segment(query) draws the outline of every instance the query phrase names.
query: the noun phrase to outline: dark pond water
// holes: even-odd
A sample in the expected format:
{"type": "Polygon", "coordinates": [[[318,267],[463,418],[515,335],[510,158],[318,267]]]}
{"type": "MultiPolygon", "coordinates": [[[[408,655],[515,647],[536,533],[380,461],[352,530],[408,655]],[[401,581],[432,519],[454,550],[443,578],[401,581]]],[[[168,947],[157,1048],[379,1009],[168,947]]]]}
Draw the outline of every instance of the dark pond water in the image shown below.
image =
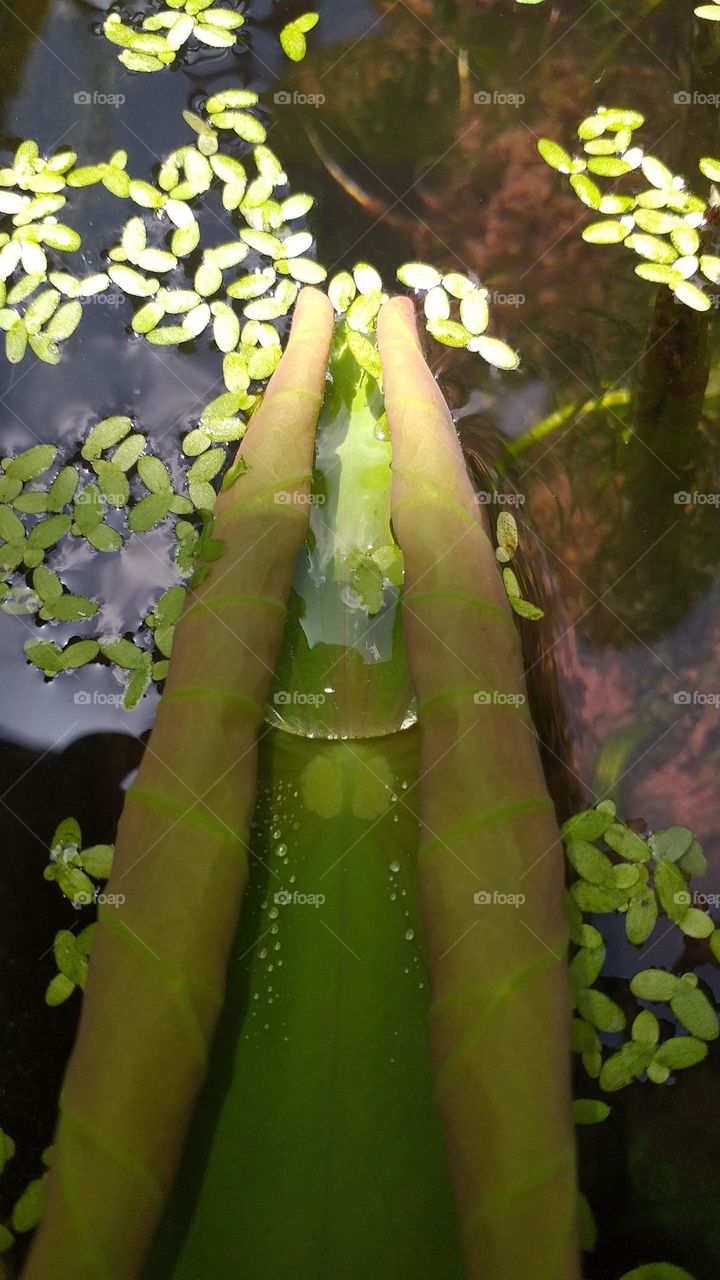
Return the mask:
{"type": "MultiPolygon", "coordinates": [[[[521,371],[500,376],[468,354],[434,349],[433,359],[471,460],[524,496],[524,575],[547,603],[547,619],[525,644],[549,778],[561,813],[611,792],[625,813],[657,827],[680,821],[695,828],[711,859],[706,892],[720,891],[720,668],[719,506],[677,503],[677,491],[720,491],[718,329],[705,318],[657,307],[652,287],[636,278],[621,248],[588,246],[580,238],[581,206],[536,154],[536,138],[547,135],[569,145],[579,119],[601,103],[631,106],[646,114],[646,146],[691,178],[700,156],[720,150],[716,89],[720,90],[720,42],[688,5],[568,0],[527,8],[485,0],[318,0],[321,17],[306,60],[295,68],[281,55],[276,32],[305,6],[254,3],[246,51],[210,52],[166,74],[130,76],[98,33],[105,5],[72,0],[12,0],[0,5],[2,154],[31,136],[45,153],[70,144],[88,164],[125,148],[130,173],[149,178],[163,156],[185,139],[179,113],[211,91],[238,82],[262,94],[273,148],[288,167],[294,191],[310,190],[319,200],[311,218],[322,261],[331,269],[369,259],[391,281],[398,263],[415,257],[478,274],[494,295],[495,332],[521,350],[521,371]],[[552,412],[574,406],[562,426],[530,445],[524,435],[552,412]],[[627,394],[614,409],[581,415],[579,406],[609,389],[627,394]]],[[[4,971],[0,1066],[0,1116],[21,1147],[7,1187],[8,1203],[38,1167],[38,1155],[51,1135],[56,1093],[75,1023],[71,1006],[48,1012],[42,996],[53,971],[51,937],[73,914],[41,875],[56,821],[75,813],[88,843],[113,840],[125,781],[138,763],[156,704],[152,694],[130,715],[106,700],[78,703],[79,676],[47,683],[23,658],[22,644],[36,624],[0,611],[1,712],[0,809],[3,868],[0,932],[4,971]]],[[[713,1176],[720,1155],[718,1054],[667,1090],[640,1086],[618,1099],[612,1120],[583,1145],[584,1182],[601,1220],[601,1242],[586,1274],[612,1280],[646,1252],[684,1264],[701,1280],[720,1275],[720,1247],[713,1176]]],[[[132,315],[131,303],[88,305],[83,323],[54,370],[29,357],[13,369],[0,360],[0,434],[3,456],[42,441],[74,447],[86,425],[114,412],[134,414],[156,451],[178,473],[179,441],[217,387],[219,358],[199,342],[193,357],[121,336],[132,315]]],[[[169,537],[158,531],[138,550],[104,558],[80,552],[63,566],[66,584],[108,601],[107,625],[120,633],[135,630],[160,590],[174,581],[169,537]]],[[[126,212],[102,187],[82,191],[84,271],[98,270],[126,212]]],[[[94,667],[81,686],[103,697],[118,692],[109,667],[94,667]]],[[[610,931],[614,973],[631,968],[630,948],[610,931]]],[[[681,958],[678,944],[660,940],[653,963],[672,964],[681,958]]],[[[698,973],[720,993],[716,969],[704,964],[698,973]]]]}

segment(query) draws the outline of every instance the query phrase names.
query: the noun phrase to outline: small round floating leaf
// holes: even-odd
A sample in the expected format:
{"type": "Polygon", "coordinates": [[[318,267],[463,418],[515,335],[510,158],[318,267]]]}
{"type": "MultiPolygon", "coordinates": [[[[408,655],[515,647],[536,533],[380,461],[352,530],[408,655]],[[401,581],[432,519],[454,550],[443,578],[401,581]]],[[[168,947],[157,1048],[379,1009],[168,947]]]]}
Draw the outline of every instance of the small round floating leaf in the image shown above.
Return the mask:
{"type": "Polygon", "coordinates": [[[172,492],[172,480],[166,465],[158,458],[151,455],[146,455],[139,458],[137,465],[138,473],[143,482],[152,493],[163,493],[172,492]]]}
{"type": "Polygon", "coordinates": [[[642,893],[631,898],[626,915],[626,936],[632,944],[639,945],[645,942],[652,933],[657,919],[658,911],[656,898],[653,890],[647,889],[642,893]]]}
{"type": "Polygon", "coordinates": [[[681,980],[674,994],[670,1000],[670,1006],[677,1019],[691,1035],[705,1041],[715,1040],[720,1034],[720,1025],[716,1011],[705,994],[697,987],[689,986],[681,980]]]}
{"type": "Polygon", "coordinates": [[[460,316],[463,326],[473,335],[479,335],[484,333],[489,321],[489,310],[487,300],[487,295],[485,290],[476,289],[466,294],[460,301],[460,316]]]}
{"type": "Polygon", "coordinates": [[[537,148],[544,161],[552,168],[562,173],[568,174],[572,172],[572,159],[568,152],[550,139],[543,138],[538,141],[537,148]]]}
{"type": "Polygon", "coordinates": [[[504,370],[514,370],[520,365],[520,357],[509,345],[497,339],[485,336],[473,336],[467,344],[467,350],[478,353],[487,363],[504,370]]]}
{"type": "Polygon", "coordinates": [[[132,429],[132,420],[125,416],[113,416],[101,421],[92,428],[81,451],[82,457],[89,461],[98,458],[102,451],[120,442],[132,429]]]}
{"type": "Polygon", "coordinates": [[[678,861],[677,865],[687,874],[691,876],[703,876],[707,874],[708,866],[708,861],[701,846],[697,840],[693,839],[689,849],[678,861]]]}
{"type": "Polygon", "coordinates": [[[133,331],[140,334],[147,334],[161,322],[166,313],[163,305],[156,299],[147,303],[136,312],[131,323],[133,331]]]}
{"type": "Polygon", "coordinates": [[[664,241],[652,235],[641,233],[633,233],[625,238],[625,246],[636,252],[640,255],[655,262],[669,264],[674,262],[678,256],[676,250],[664,241]]]}
{"type": "Polygon", "coordinates": [[[128,518],[128,526],[132,532],[140,533],[148,531],[163,520],[168,513],[172,496],[172,490],[167,490],[162,492],[154,492],[145,497],[130,511],[128,518]]]}
{"type": "Polygon", "coordinates": [[[682,280],[673,286],[673,294],[679,301],[696,311],[703,312],[711,309],[712,301],[699,287],[686,280],[682,280]]]}
{"type": "Polygon", "coordinates": [[[66,646],[62,653],[62,670],[76,669],[94,660],[99,652],[99,645],[95,640],[88,639],[75,641],[66,646]]]}
{"type": "Polygon", "coordinates": [[[609,219],[592,223],[582,231],[582,239],[589,243],[602,244],[620,243],[627,237],[631,229],[623,223],[616,220],[609,219]]]}
{"type": "Polygon", "coordinates": [[[63,467],[54,479],[48,491],[48,501],[47,505],[49,511],[58,512],[72,501],[76,491],[78,482],[78,474],[75,467],[63,467]]]}
{"type": "Polygon", "coordinates": [[[364,262],[360,262],[355,265],[352,272],[354,280],[358,290],[362,294],[375,293],[382,290],[382,280],[380,275],[376,269],[369,264],[364,262]]]}
{"type": "Polygon", "coordinates": [[[24,482],[35,478],[46,471],[53,463],[57,454],[57,448],[52,445],[36,445],[18,455],[13,459],[3,461],[6,474],[24,482]]]}
{"type": "Polygon", "coordinates": [[[580,990],[577,995],[577,1005],[580,1015],[599,1030],[607,1032],[621,1031],[625,1027],[626,1021],[624,1012],[616,1003],[603,993],[591,988],[580,990]]]}
{"type": "Polygon", "coordinates": [[[131,641],[123,638],[108,638],[99,640],[100,652],[117,665],[125,669],[131,670],[142,669],[146,664],[148,656],[147,651],[141,649],[131,641]]]}
{"type": "Polygon", "coordinates": [[[569,862],[581,877],[589,883],[609,887],[615,887],[613,876],[613,865],[609,858],[591,843],[584,840],[567,840],[566,845],[566,853],[569,862]]]}
{"type": "Polygon", "coordinates": [[[54,514],[34,525],[28,535],[28,543],[31,547],[46,549],[54,545],[70,529],[71,517],[63,514],[54,514]]]}
{"type": "MultiPolygon", "coordinates": [[[[458,348],[467,347],[473,336],[461,323],[451,320],[428,321],[427,328],[428,332],[439,342],[445,345],[458,348]]],[[[497,340],[476,338],[478,342],[492,343],[497,340]]],[[[501,343],[497,345],[504,347],[506,345],[501,343]]]]}
{"type": "Polygon", "coordinates": [[[675,826],[669,828],[656,831],[649,837],[648,844],[654,858],[671,862],[676,862],[688,851],[694,838],[691,830],[683,826],[675,826]]]}
{"type": "Polygon", "coordinates": [[[29,1183],[13,1207],[11,1218],[12,1229],[19,1234],[34,1230],[41,1218],[43,1210],[45,1194],[45,1180],[44,1176],[29,1183]]]}
{"type": "Polygon", "coordinates": [[[441,273],[435,268],[427,264],[416,262],[408,262],[399,267],[396,274],[399,281],[410,288],[423,291],[431,289],[441,284],[442,280],[441,273]]]}
{"type": "Polygon", "coordinates": [[[628,1041],[614,1054],[607,1059],[603,1065],[599,1078],[599,1082],[602,1089],[607,1092],[615,1092],[629,1085],[634,1079],[645,1071],[652,1055],[651,1049],[634,1041],[628,1041]]]}
{"type": "Polygon", "coordinates": [[[5,354],[9,363],[14,364],[21,362],[26,352],[28,337],[28,331],[23,321],[19,319],[6,331],[5,346],[5,354]]]}
{"type": "Polygon", "coordinates": [[[661,283],[673,287],[681,282],[681,277],[674,267],[658,263],[644,262],[635,266],[635,274],[646,280],[656,283],[661,283]]]}
{"type": "Polygon", "coordinates": [[[186,329],[181,325],[175,325],[171,326],[161,326],[149,331],[145,336],[147,341],[154,345],[166,346],[177,345],[190,340],[190,335],[186,329]]]}
{"type": "Polygon", "coordinates": [[[631,1036],[634,1041],[653,1049],[658,1043],[660,1031],[660,1024],[656,1016],[650,1010],[642,1010],[634,1019],[631,1029],[631,1036]]]}
{"type": "Polygon", "coordinates": [[[58,646],[49,641],[27,641],[24,646],[24,652],[29,661],[39,668],[47,675],[55,674],[63,669],[62,653],[58,646]]]}
{"type": "Polygon", "coordinates": [[[646,969],[635,974],[631,980],[630,987],[633,994],[639,998],[655,1002],[668,1002],[678,990],[680,982],[679,978],[665,970],[659,969],[646,969]]]}
{"type": "Polygon", "coordinates": [[[78,326],[82,318],[82,308],[79,301],[69,301],[59,307],[48,323],[45,333],[50,340],[55,342],[64,340],[70,337],[78,326]]]}
{"type": "Polygon", "coordinates": [[[573,174],[569,180],[572,187],[579,199],[588,207],[597,210],[600,206],[602,194],[598,186],[585,174],[573,174]]]}
{"type": "Polygon", "coordinates": [[[632,165],[626,160],[610,156],[598,156],[590,159],[587,167],[590,172],[600,176],[609,177],[618,177],[632,170],[632,165]]]}
{"type": "Polygon", "coordinates": [[[107,553],[119,550],[124,545],[122,536],[115,529],[103,522],[101,522],[86,532],[85,536],[87,540],[96,550],[107,553]]]}
{"type": "Polygon", "coordinates": [[[154,278],[147,278],[138,271],[124,264],[112,263],[108,269],[108,274],[111,280],[124,292],[132,296],[149,297],[155,294],[159,287],[159,281],[154,278]]]}
{"type": "Polygon", "coordinates": [[[352,330],[348,329],[347,334],[348,346],[359,366],[374,379],[379,382],[382,376],[382,369],[379,354],[376,347],[364,335],[352,330]]]}
{"type": "Polygon", "coordinates": [[[714,932],[714,924],[710,916],[704,911],[691,907],[678,923],[683,933],[687,936],[695,938],[707,938],[714,932]]]}
{"type": "Polygon", "coordinates": [[[146,437],[139,433],[131,433],[118,446],[112,456],[112,462],[123,471],[129,470],[137,461],[146,447],[146,437]]]}
{"type": "Polygon", "coordinates": [[[304,258],[295,258],[288,262],[288,272],[294,279],[303,284],[316,285],[321,283],[326,279],[327,271],[322,265],[310,259],[304,258]]]}
{"type": "Polygon", "coordinates": [[[704,1060],[708,1053],[707,1044],[702,1040],[688,1035],[679,1035],[672,1039],[665,1041],[658,1049],[653,1060],[671,1071],[688,1068],[704,1060]]]}
{"type": "Polygon", "coordinates": [[[607,1119],[611,1111],[610,1106],[601,1100],[591,1099],[574,1099],[572,1106],[572,1113],[573,1123],[577,1125],[586,1125],[600,1123],[607,1119]]]}

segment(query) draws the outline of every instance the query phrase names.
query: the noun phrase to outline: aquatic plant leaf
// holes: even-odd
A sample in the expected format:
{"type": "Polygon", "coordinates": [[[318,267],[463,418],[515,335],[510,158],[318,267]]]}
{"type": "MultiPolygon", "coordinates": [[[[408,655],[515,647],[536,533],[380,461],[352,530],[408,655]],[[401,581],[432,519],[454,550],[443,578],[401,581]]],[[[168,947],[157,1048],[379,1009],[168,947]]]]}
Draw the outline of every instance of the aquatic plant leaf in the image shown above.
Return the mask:
{"type": "Polygon", "coordinates": [[[677,923],[686,915],[690,905],[690,895],[687,889],[686,882],[681,872],[673,863],[666,861],[659,861],[655,866],[653,875],[655,888],[660,904],[670,920],[677,923]]]}
{"type": "Polygon", "coordinates": [[[514,515],[507,511],[502,511],[498,517],[496,526],[497,558],[505,562],[512,559],[518,549],[519,539],[517,525],[514,515]],[[502,558],[498,552],[503,552],[502,558]]]}
{"type": "Polygon", "coordinates": [[[76,984],[62,973],[58,973],[51,980],[46,990],[45,1001],[49,1007],[57,1007],[63,1003],[72,995],[76,988],[76,984]]]}
{"type": "MultiPolygon", "coordinates": [[[[468,346],[473,336],[460,322],[452,320],[439,320],[427,322],[427,331],[439,342],[445,345],[460,348],[468,346]]],[[[489,344],[493,339],[477,339],[489,344]]]]}
{"type": "Polygon", "coordinates": [[[572,1107],[573,1122],[577,1125],[586,1125],[600,1123],[607,1119],[611,1111],[611,1107],[606,1103],[597,1099],[574,1099],[572,1107]]]}
{"type": "Polygon", "coordinates": [[[62,514],[53,514],[35,524],[29,532],[27,541],[30,547],[45,549],[52,547],[69,530],[71,523],[71,516],[62,514]]]}
{"type": "Polygon", "coordinates": [[[435,267],[419,262],[408,262],[398,268],[396,274],[399,281],[408,287],[420,291],[429,290],[442,284],[442,275],[435,267]]]}
{"type": "Polygon", "coordinates": [[[570,174],[572,170],[572,159],[568,152],[550,139],[542,138],[537,142],[537,148],[544,161],[552,168],[564,174],[570,174]]]}
{"type": "Polygon", "coordinates": [[[630,227],[617,220],[608,219],[591,224],[582,231],[582,239],[589,243],[606,244],[619,243],[626,239],[631,230],[630,227]]]}
{"type": "Polygon", "coordinates": [[[609,858],[591,843],[584,840],[566,840],[566,855],[570,863],[582,878],[593,884],[614,887],[613,870],[613,865],[609,858]]]}
{"type": "Polygon", "coordinates": [[[676,250],[670,245],[657,237],[644,233],[632,233],[626,237],[625,242],[626,247],[655,262],[668,264],[675,262],[678,256],[676,250]]]}
{"type": "Polygon", "coordinates": [[[697,908],[690,907],[677,923],[685,935],[694,938],[707,938],[714,932],[714,923],[710,916],[704,911],[697,908]]]}
{"type": "Polygon", "coordinates": [[[375,380],[380,381],[382,374],[380,359],[377,349],[370,340],[358,332],[348,329],[346,334],[348,346],[359,366],[375,380]]]}
{"type": "Polygon", "coordinates": [[[139,503],[131,509],[128,518],[128,526],[132,532],[139,533],[148,531],[153,528],[165,518],[169,511],[172,498],[172,490],[166,490],[161,492],[153,492],[141,499],[139,503]]]}
{"type": "Polygon", "coordinates": [[[117,665],[128,670],[139,670],[144,668],[149,656],[146,650],[141,649],[131,641],[124,638],[119,637],[102,639],[98,642],[101,653],[117,665]]]}
{"type": "Polygon", "coordinates": [[[65,340],[73,334],[82,319],[82,308],[79,301],[69,301],[59,307],[50,320],[45,331],[48,338],[54,342],[65,340]]]}
{"type": "Polygon", "coordinates": [[[592,884],[583,880],[579,880],[572,885],[570,891],[576,903],[581,910],[588,913],[604,913],[618,911],[627,903],[630,895],[627,891],[592,884]]]}
{"type": "Polygon", "coordinates": [[[583,1018],[599,1030],[607,1032],[622,1031],[627,1023],[624,1012],[616,1003],[603,993],[591,988],[578,991],[576,998],[578,1011],[583,1018]]]}
{"type": "Polygon", "coordinates": [[[62,650],[62,670],[68,670],[76,669],[94,660],[99,652],[99,645],[95,640],[87,639],[72,642],[62,650]]]}
{"type": "Polygon", "coordinates": [[[708,870],[708,862],[703,850],[697,839],[693,839],[689,849],[683,856],[679,858],[677,864],[681,870],[690,876],[704,876],[708,870]]]}
{"type": "Polygon", "coordinates": [[[62,652],[54,642],[48,641],[27,641],[24,646],[24,652],[29,661],[40,668],[47,675],[55,674],[63,669],[62,652]]]}
{"type": "Polygon", "coordinates": [[[630,861],[640,863],[648,860],[651,856],[651,846],[623,823],[614,822],[602,832],[602,837],[611,849],[630,861]]]}
{"type": "Polygon", "coordinates": [[[11,1216],[11,1223],[14,1231],[19,1234],[31,1231],[37,1226],[41,1218],[44,1204],[45,1188],[45,1175],[30,1182],[14,1205],[11,1216]]]}
{"type": "Polygon", "coordinates": [[[143,306],[134,314],[131,324],[133,331],[142,334],[147,334],[161,322],[166,313],[165,308],[156,298],[143,306]]]}
{"type": "Polygon", "coordinates": [[[106,880],[111,873],[114,850],[114,846],[107,844],[99,844],[82,849],[77,855],[75,861],[86,873],[96,879],[106,880]]]}
{"type": "Polygon", "coordinates": [[[646,969],[635,974],[631,980],[630,986],[632,993],[641,999],[657,1002],[668,1002],[678,990],[680,979],[666,970],[658,969],[646,969]]]}
{"type": "Polygon", "coordinates": [[[631,897],[626,916],[625,924],[627,940],[636,945],[644,943],[651,935],[657,920],[658,911],[655,893],[647,888],[643,893],[631,897]]]}
{"type": "Polygon", "coordinates": [[[650,1047],[631,1040],[624,1043],[618,1051],[606,1059],[602,1066],[599,1077],[600,1087],[607,1092],[614,1092],[628,1086],[636,1078],[645,1071],[653,1055],[653,1051],[650,1047]]]}
{"type": "Polygon", "coordinates": [[[450,319],[451,308],[449,295],[440,284],[430,289],[425,296],[423,307],[426,318],[430,321],[445,320],[450,319]]]}
{"type": "Polygon", "coordinates": [[[28,338],[28,332],[23,320],[19,319],[6,331],[5,346],[5,354],[8,362],[12,364],[19,363],[23,358],[26,350],[28,338]]]}
{"type": "Polygon", "coordinates": [[[712,306],[712,300],[698,287],[685,280],[678,283],[673,286],[673,293],[678,300],[686,305],[699,312],[709,311],[712,306]]]}
{"type": "Polygon", "coordinates": [[[85,533],[86,540],[97,550],[103,552],[113,552],[122,548],[124,544],[120,533],[104,522],[99,522],[85,533]]]}
{"type": "Polygon", "coordinates": [[[134,466],[145,449],[147,443],[145,435],[138,433],[131,433],[124,438],[115,450],[112,456],[112,463],[124,471],[128,471],[134,466]]]}
{"type": "Polygon", "coordinates": [[[593,809],[585,810],[567,819],[560,829],[561,836],[565,840],[574,840],[593,841],[599,839],[614,823],[614,816],[613,812],[599,806],[593,809]]]}
{"type": "Polygon", "coordinates": [[[326,279],[327,270],[319,263],[307,258],[295,258],[288,261],[288,273],[297,281],[302,284],[315,285],[322,283],[326,279]]]}
{"type": "Polygon", "coordinates": [[[660,1023],[656,1016],[649,1010],[642,1010],[634,1019],[631,1030],[632,1039],[638,1043],[653,1048],[657,1045],[660,1033],[660,1023]]]}
{"type": "Polygon", "coordinates": [[[574,993],[593,985],[601,973],[605,957],[605,945],[598,947],[581,947],[572,959],[569,970],[571,987],[574,993]]]}
{"type": "Polygon", "coordinates": [[[133,268],[121,263],[112,263],[108,268],[108,274],[111,280],[124,292],[132,296],[149,297],[156,293],[159,287],[159,282],[155,277],[147,278],[133,268]]]}
{"type": "Polygon", "coordinates": [[[132,420],[125,416],[114,416],[103,420],[95,425],[91,430],[81,450],[82,457],[89,461],[97,459],[103,451],[120,442],[132,429],[132,420]]]}
{"type": "Polygon", "coordinates": [[[74,621],[81,620],[91,617],[99,611],[99,605],[94,601],[86,597],[68,594],[46,601],[40,611],[40,617],[44,620],[53,619],[61,621],[74,621]]]}
{"type": "Polygon", "coordinates": [[[619,177],[631,171],[632,166],[627,160],[607,155],[598,155],[588,160],[587,167],[590,172],[597,175],[607,177],[619,177]]]}
{"type": "Polygon", "coordinates": [[[720,1034],[720,1026],[717,1013],[707,996],[695,985],[690,985],[687,979],[694,975],[685,975],[685,978],[679,979],[675,992],[670,1000],[670,1006],[677,1019],[692,1036],[705,1041],[716,1040],[720,1034]]]}
{"type": "MultiPolygon", "coordinates": [[[[484,336],[473,336],[467,344],[468,350],[478,353],[487,363],[504,370],[514,370],[520,365],[520,357],[510,346],[500,340],[482,335],[484,336]]],[[[437,335],[433,331],[433,337],[437,335]]]]}
{"type": "Polygon", "coordinates": [[[477,289],[466,293],[460,301],[460,317],[464,328],[473,335],[483,334],[489,323],[489,310],[486,290],[477,289]]]}
{"type": "Polygon", "coordinates": [[[11,459],[3,458],[3,467],[6,474],[17,480],[25,482],[34,478],[48,470],[55,460],[57,453],[57,447],[50,445],[37,445],[11,459]]]}

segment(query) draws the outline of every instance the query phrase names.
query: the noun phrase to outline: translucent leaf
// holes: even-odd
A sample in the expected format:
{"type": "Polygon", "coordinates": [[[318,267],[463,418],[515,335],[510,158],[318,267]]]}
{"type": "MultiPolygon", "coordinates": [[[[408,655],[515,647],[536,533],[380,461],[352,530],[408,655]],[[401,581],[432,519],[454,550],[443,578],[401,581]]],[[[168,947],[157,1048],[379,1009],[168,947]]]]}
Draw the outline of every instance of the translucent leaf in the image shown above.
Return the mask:
{"type": "Polygon", "coordinates": [[[711,299],[698,287],[686,280],[683,280],[674,285],[673,290],[674,295],[679,301],[697,311],[702,312],[711,309],[712,303],[711,299]]]}
{"type": "Polygon", "coordinates": [[[133,331],[140,334],[147,334],[159,324],[166,314],[164,307],[156,298],[141,307],[135,314],[131,323],[133,331]]]}
{"type": "Polygon", "coordinates": [[[487,295],[485,290],[476,289],[466,294],[460,301],[460,318],[466,330],[473,335],[481,335],[485,330],[489,322],[489,310],[487,300],[487,295]]]}
{"type": "Polygon", "coordinates": [[[279,36],[282,49],[291,60],[298,62],[304,58],[307,48],[307,43],[304,34],[296,22],[291,22],[282,28],[279,36]]]}
{"type": "Polygon", "coordinates": [[[237,265],[245,259],[248,253],[248,246],[239,240],[219,245],[205,252],[205,260],[224,270],[237,265]]]}
{"type": "MultiPolygon", "coordinates": [[[[466,344],[468,350],[477,353],[490,364],[503,370],[512,370],[518,367],[520,363],[520,357],[509,345],[497,339],[485,336],[473,336],[466,344]]],[[[437,336],[434,332],[432,336],[437,336]]]]}
{"type": "Polygon", "coordinates": [[[429,265],[417,262],[408,262],[399,267],[396,274],[399,281],[410,288],[423,291],[431,289],[441,284],[442,280],[441,273],[429,265]]]}
{"type": "Polygon", "coordinates": [[[111,280],[124,292],[132,296],[149,297],[156,293],[159,287],[159,282],[155,277],[147,278],[138,271],[124,264],[112,263],[108,269],[108,274],[111,280]]]}
{"type": "Polygon", "coordinates": [[[582,238],[589,243],[607,244],[622,242],[628,235],[631,229],[620,221],[609,219],[593,223],[583,229],[582,238]]]}
{"type": "Polygon", "coordinates": [[[700,844],[696,839],[693,839],[689,849],[679,860],[677,864],[682,871],[691,876],[702,876],[706,874],[708,869],[708,862],[700,844]]]}
{"type": "MultiPolygon", "coordinates": [[[[699,162],[700,171],[709,179],[713,182],[720,182],[720,160],[709,157],[703,157],[699,162]]],[[[718,11],[720,14],[720,6],[718,6],[718,11]]]]}
{"type": "Polygon", "coordinates": [[[602,197],[602,193],[596,184],[585,174],[573,174],[569,180],[572,187],[579,199],[589,208],[599,209],[602,197]]]}
{"type": "Polygon", "coordinates": [[[635,268],[635,273],[643,279],[656,283],[661,283],[666,284],[672,287],[680,283],[681,278],[676,270],[672,267],[663,264],[647,262],[638,264],[635,268]]]}
{"type": "Polygon", "coordinates": [[[608,155],[601,155],[591,158],[588,162],[588,170],[597,175],[607,177],[619,177],[626,173],[631,171],[632,166],[625,160],[620,158],[608,155]]]}
{"type": "Polygon", "coordinates": [[[376,269],[366,262],[358,262],[353,269],[353,277],[358,290],[362,294],[374,294],[378,292],[382,292],[382,280],[380,275],[376,269]]]}
{"type": "Polygon", "coordinates": [[[642,161],[641,168],[644,175],[648,181],[653,186],[660,189],[671,187],[673,184],[673,175],[671,170],[661,162],[651,155],[645,155],[642,161]]]}
{"type": "Polygon", "coordinates": [[[379,354],[376,347],[362,334],[348,329],[347,334],[348,346],[360,368],[362,369],[378,382],[381,380],[382,372],[379,354]]]}
{"type": "Polygon", "coordinates": [[[45,331],[48,338],[52,341],[61,341],[69,338],[78,326],[82,318],[82,307],[78,301],[69,301],[59,307],[51,319],[45,331]]]}
{"type": "Polygon", "coordinates": [[[226,354],[234,351],[239,341],[240,335],[240,322],[230,307],[225,304],[213,304],[214,321],[213,326],[213,337],[219,349],[226,354]]]}
{"type": "Polygon", "coordinates": [[[210,306],[206,303],[201,303],[186,314],[183,319],[182,326],[189,338],[198,337],[207,327],[210,322],[211,316],[210,306]]]}
{"type": "Polygon", "coordinates": [[[568,175],[572,170],[572,158],[564,149],[550,139],[543,138],[538,141],[537,146],[539,152],[544,161],[552,168],[568,175]]]}
{"type": "Polygon", "coordinates": [[[28,333],[24,322],[19,319],[6,331],[5,348],[5,354],[9,363],[14,364],[18,363],[23,359],[27,346],[28,333]]]}
{"type": "Polygon", "coordinates": [[[322,283],[327,275],[327,271],[321,264],[306,258],[295,258],[288,263],[288,272],[294,279],[303,284],[314,285],[322,283]]]}
{"type": "Polygon", "coordinates": [[[601,136],[605,131],[607,126],[607,122],[603,115],[598,114],[585,118],[578,127],[577,132],[578,136],[581,141],[587,141],[601,136]]]}
{"type": "Polygon", "coordinates": [[[662,240],[649,234],[633,233],[625,238],[625,245],[642,256],[658,263],[673,263],[678,256],[673,247],[662,240]]]}
{"type": "Polygon", "coordinates": [[[154,345],[168,346],[175,345],[188,341],[191,335],[180,325],[174,325],[172,326],[161,326],[149,331],[145,336],[147,341],[154,345]]]}
{"type": "Polygon", "coordinates": [[[176,257],[181,258],[188,256],[199,244],[200,236],[200,230],[199,225],[194,219],[193,222],[186,226],[180,227],[174,232],[171,241],[171,248],[176,257]]]}
{"type": "MultiPolygon", "coordinates": [[[[439,342],[445,345],[458,348],[467,347],[473,336],[461,323],[451,320],[428,321],[427,328],[428,332],[439,342]]],[[[476,338],[477,342],[492,343],[497,340],[483,338],[476,338]]],[[[499,343],[499,347],[505,347],[505,344],[499,343]]]]}
{"type": "Polygon", "coordinates": [[[40,332],[38,333],[29,333],[28,338],[29,345],[38,358],[47,364],[54,365],[58,363],[60,357],[57,347],[46,333],[40,332]]]}
{"type": "Polygon", "coordinates": [[[165,202],[165,195],[150,184],[144,181],[131,179],[129,186],[129,193],[132,200],[142,207],[156,210],[161,208],[165,202]]]}

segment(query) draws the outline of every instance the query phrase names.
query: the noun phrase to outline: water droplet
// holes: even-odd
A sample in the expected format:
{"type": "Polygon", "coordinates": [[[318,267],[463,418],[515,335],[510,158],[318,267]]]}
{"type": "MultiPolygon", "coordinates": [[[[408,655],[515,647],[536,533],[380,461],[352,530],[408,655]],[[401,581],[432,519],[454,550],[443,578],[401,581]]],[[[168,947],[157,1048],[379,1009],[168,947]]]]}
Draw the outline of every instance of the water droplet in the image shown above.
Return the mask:
{"type": "Polygon", "coordinates": [[[396,860],[394,860],[390,863],[389,868],[392,873],[397,873],[400,869],[400,863],[396,860]]]}
{"type": "Polygon", "coordinates": [[[413,940],[415,935],[413,929],[410,928],[405,931],[405,939],[409,941],[413,940]]]}

